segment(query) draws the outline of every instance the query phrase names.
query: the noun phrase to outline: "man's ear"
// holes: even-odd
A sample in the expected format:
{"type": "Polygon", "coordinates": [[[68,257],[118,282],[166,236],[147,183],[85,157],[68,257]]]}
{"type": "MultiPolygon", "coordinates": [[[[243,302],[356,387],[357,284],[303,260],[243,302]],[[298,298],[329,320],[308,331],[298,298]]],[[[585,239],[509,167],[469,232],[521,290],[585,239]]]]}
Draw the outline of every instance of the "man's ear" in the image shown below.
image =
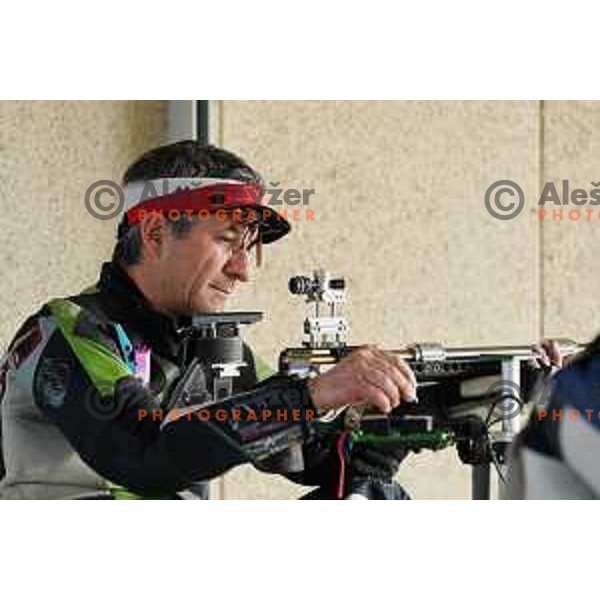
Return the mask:
{"type": "Polygon", "coordinates": [[[167,229],[164,217],[158,213],[153,212],[145,217],[140,224],[140,233],[142,246],[145,256],[151,259],[156,259],[160,258],[163,252],[167,236],[167,229]]]}

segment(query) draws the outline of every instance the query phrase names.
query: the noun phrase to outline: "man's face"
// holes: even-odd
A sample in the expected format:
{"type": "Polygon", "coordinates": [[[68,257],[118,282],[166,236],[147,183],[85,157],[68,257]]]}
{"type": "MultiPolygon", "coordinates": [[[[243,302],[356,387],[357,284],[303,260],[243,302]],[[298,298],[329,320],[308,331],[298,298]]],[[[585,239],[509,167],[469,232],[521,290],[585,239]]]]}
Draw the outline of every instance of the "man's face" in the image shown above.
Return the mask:
{"type": "Polygon", "coordinates": [[[210,220],[194,224],[188,233],[181,238],[177,238],[168,230],[163,250],[158,263],[162,302],[163,306],[169,313],[189,315],[204,312],[221,312],[237,283],[249,281],[251,271],[248,252],[240,247],[243,241],[246,246],[248,240],[244,236],[253,235],[246,225],[229,217],[225,220],[220,220],[213,216],[210,220]]]}

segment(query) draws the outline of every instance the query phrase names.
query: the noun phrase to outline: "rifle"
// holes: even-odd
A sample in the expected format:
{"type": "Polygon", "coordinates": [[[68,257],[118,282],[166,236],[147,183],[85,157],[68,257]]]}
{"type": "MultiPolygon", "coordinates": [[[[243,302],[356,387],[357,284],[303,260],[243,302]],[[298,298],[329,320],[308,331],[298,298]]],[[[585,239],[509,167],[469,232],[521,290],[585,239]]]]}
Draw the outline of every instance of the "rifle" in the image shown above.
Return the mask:
{"type": "MultiPolygon", "coordinates": [[[[539,370],[530,365],[536,357],[533,345],[447,348],[439,344],[420,343],[388,351],[406,361],[415,374],[418,386],[418,404],[404,403],[388,416],[351,406],[335,416],[343,421],[343,426],[355,444],[365,443],[401,447],[417,452],[426,449],[436,451],[455,444],[462,464],[472,465],[472,498],[489,498],[491,464],[496,467],[502,486],[505,482],[507,448],[520,428],[520,417],[530,392],[539,376],[539,370]]],[[[289,280],[289,293],[305,297],[308,304],[314,306],[314,315],[306,318],[304,324],[305,341],[301,347],[291,347],[282,351],[279,358],[279,370],[282,374],[303,377],[318,375],[359,347],[346,344],[349,323],[341,314],[341,306],[345,301],[346,284],[344,278],[333,278],[326,270],[315,270],[313,277],[295,276],[289,280]]],[[[567,357],[585,348],[570,340],[557,340],[560,354],[567,357]]],[[[324,433],[334,428],[326,418],[320,425],[324,433]]]]}

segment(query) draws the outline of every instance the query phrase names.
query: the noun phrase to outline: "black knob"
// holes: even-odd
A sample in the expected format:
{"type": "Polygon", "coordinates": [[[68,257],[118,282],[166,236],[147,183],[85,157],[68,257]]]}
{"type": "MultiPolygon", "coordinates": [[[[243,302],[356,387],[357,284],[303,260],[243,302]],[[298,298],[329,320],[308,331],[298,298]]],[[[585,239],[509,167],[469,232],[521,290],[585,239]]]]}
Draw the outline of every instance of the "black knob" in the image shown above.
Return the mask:
{"type": "Polygon", "coordinates": [[[312,282],[310,278],[303,276],[296,276],[289,279],[288,288],[291,294],[298,295],[306,294],[310,292],[312,288],[312,282]]]}

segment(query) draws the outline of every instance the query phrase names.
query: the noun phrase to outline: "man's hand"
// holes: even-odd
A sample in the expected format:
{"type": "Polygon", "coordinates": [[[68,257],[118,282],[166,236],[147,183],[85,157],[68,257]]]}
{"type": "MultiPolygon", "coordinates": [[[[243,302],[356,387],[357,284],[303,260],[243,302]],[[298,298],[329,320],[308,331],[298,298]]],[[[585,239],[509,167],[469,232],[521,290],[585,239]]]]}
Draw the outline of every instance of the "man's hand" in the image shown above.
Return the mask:
{"type": "Polygon", "coordinates": [[[308,384],[313,403],[317,409],[325,411],[338,408],[342,406],[368,404],[384,413],[388,413],[403,401],[412,402],[416,400],[417,383],[413,372],[404,361],[392,354],[383,351],[374,346],[364,346],[354,351],[325,373],[311,380],[308,384]]]}
{"type": "Polygon", "coordinates": [[[386,447],[378,447],[372,444],[357,444],[352,448],[350,462],[350,476],[354,481],[359,480],[365,480],[376,481],[384,483],[391,483],[399,468],[402,461],[408,453],[407,448],[390,446],[386,447]]]}
{"type": "Polygon", "coordinates": [[[563,365],[563,358],[560,353],[558,345],[555,340],[546,339],[539,344],[535,344],[532,348],[537,357],[531,361],[530,365],[534,368],[541,368],[548,371],[552,370],[553,368],[560,369],[563,365]]]}

